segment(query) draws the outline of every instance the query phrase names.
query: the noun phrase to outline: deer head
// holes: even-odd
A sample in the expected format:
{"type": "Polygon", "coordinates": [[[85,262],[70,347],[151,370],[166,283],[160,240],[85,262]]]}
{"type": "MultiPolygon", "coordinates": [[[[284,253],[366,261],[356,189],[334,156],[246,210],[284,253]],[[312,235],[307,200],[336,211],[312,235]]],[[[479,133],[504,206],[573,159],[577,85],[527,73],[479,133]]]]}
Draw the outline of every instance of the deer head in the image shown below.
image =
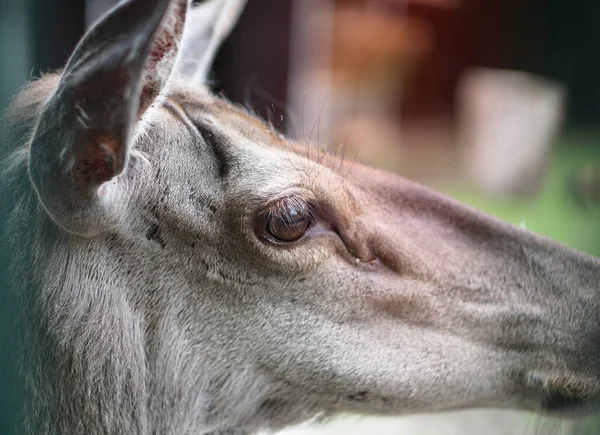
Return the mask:
{"type": "Polygon", "coordinates": [[[23,272],[19,279],[28,284],[34,391],[29,425],[35,433],[198,433],[276,428],[312,417],[347,411],[369,414],[400,414],[470,407],[503,407],[578,416],[596,410],[600,393],[600,261],[493,218],[397,176],[327,155],[317,158],[300,142],[292,143],[245,110],[211,94],[202,84],[214,53],[243,6],[243,0],[214,0],[191,12],[186,0],[127,0],[111,11],[84,36],[62,73],[41,78],[22,93],[14,104],[12,122],[24,127],[25,146],[11,160],[15,177],[31,180],[16,208],[15,231],[23,272]]]}

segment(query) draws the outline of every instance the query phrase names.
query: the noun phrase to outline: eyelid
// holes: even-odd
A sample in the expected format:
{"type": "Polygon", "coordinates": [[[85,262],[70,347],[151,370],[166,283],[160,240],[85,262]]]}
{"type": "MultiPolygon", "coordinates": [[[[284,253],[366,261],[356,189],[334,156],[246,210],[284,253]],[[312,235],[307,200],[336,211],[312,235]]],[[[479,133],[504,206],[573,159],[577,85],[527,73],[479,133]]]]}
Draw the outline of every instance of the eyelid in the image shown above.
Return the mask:
{"type": "Polygon", "coordinates": [[[293,186],[286,189],[278,194],[269,196],[269,198],[264,201],[263,209],[267,209],[278,203],[294,198],[298,200],[302,201],[307,204],[312,205],[316,203],[316,198],[313,192],[299,186],[293,186]]]}

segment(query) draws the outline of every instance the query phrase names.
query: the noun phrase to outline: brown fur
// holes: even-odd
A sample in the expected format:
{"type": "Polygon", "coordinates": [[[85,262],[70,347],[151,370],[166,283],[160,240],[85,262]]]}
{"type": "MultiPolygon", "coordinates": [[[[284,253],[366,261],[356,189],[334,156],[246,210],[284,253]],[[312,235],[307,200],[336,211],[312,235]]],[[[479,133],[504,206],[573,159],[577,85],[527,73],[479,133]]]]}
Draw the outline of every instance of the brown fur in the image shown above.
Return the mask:
{"type": "MultiPolygon", "coordinates": [[[[8,118],[16,138],[7,153],[6,182],[15,199],[9,233],[15,255],[15,290],[25,310],[25,380],[29,394],[24,410],[25,428],[29,433],[245,433],[348,411],[370,414],[402,414],[471,407],[507,407],[569,415],[593,411],[600,395],[599,343],[600,261],[488,216],[392,174],[313,153],[301,143],[288,141],[249,113],[178,77],[156,92],[159,97],[135,124],[124,142],[128,153],[123,172],[101,186],[93,180],[41,177],[37,171],[54,170],[69,175],[71,161],[52,156],[48,161],[39,161],[30,148],[69,150],[80,145],[48,111],[71,105],[54,92],[69,76],[69,68],[63,75],[50,75],[30,85],[17,97],[8,118]],[[302,239],[291,243],[276,243],[265,234],[264,210],[283,197],[308,202],[315,218],[302,239]],[[42,118],[54,135],[40,134],[39,123],[42,118]],[[72,196],[71,189],[89,193],[72,196]]],[[[101,124],[112,113],[100,105],[85,113],[87,123],[101,124]]],[[[120,23],[119,8],[106,18],[120,23]]],[[[140,101],[126,99],[136,112],[140,101]]]]}

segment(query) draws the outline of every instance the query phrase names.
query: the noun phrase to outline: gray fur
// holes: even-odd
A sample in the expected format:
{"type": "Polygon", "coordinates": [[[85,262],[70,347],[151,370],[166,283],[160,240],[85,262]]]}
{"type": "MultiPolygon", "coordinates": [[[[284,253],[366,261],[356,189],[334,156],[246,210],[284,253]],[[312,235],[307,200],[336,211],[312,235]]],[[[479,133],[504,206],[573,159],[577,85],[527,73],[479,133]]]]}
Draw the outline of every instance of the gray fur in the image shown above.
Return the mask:
{"type": "MultiPolygon", "coordinates": [[[[7,234],[14,253],[14,292],[23,305],[24,383],[28,391],[22,433],[45,434],[249,433],[261,428],[275,429],[317,416],[323,418],[345,411],[369,414],[403,414],[469,407],[503,407],[569,414],[589,413],[600,396],[600,320],[600,261],[487,216],[401,178],[327,155],[313,161],[301,143],[291,144],[254,116],[199,87],[193,88],[170,80],[131,128],[135,133],[124,140],[129,154],[124,170],[102,185],[89,187],[89,196],[67,198],[81,212],[76,221],[70,211],[42,205],[62,203],[72,186],[38,195],[28,176],[28,153],[62,76],[51,74],[29,85],[17,98],[7,116],[14,140],[9,145],[5,180],[14,203],[7,234]],[[257,237],[255,217],[272,199],[292,194],[320,204],[319,220],[305,240],[287,247],[275,247],[257,237]],[[106,203],[100,215],[88,216],[102,188],[106,203]],[[571,406],[570,399],[586,401],[582,407],[571,406]]],[[[98,106],[84,116],[86,124],[104,113],[98,106]]],[[[60,131],[56,138],[70,138],[70,131],[60,131]]],[[[64,139],[61,147],[81,146],[64,139]]],[[[49,179],[30,177],[36,183],[53,182],[49,179]]]]}

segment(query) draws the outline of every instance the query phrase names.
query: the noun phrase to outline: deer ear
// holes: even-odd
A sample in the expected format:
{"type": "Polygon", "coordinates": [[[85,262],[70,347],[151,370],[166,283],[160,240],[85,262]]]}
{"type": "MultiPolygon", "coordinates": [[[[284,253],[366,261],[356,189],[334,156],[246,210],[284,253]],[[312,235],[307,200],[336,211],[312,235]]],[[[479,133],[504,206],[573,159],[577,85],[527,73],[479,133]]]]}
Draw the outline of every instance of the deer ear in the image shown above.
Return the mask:
{"type": "Polygon", "coordinates": [[[68,231],[88,236],[100,231],[106,219],[108,203],[99,193],[100,185],[121,173],[127,165],[132,132],[136,122],[156,99],[167,83],[176,60],[188,6],[188,0],[126,0],[106,14],[83,38],[70,58],[55,91],[44,106],[30,147],[29,164],[30,178],[44,208],[57,223],[68,231]]]}
{"type": "Polygon", "coordinates": [[[238,20],[243,10],[247,0],[209,0],[192,8],[187,19],[182,46],[182,52],[180,64],[178,69],[180,79],[191,85],[204,85],[214,58],[222,43],[227,37],[238,20]]]}

